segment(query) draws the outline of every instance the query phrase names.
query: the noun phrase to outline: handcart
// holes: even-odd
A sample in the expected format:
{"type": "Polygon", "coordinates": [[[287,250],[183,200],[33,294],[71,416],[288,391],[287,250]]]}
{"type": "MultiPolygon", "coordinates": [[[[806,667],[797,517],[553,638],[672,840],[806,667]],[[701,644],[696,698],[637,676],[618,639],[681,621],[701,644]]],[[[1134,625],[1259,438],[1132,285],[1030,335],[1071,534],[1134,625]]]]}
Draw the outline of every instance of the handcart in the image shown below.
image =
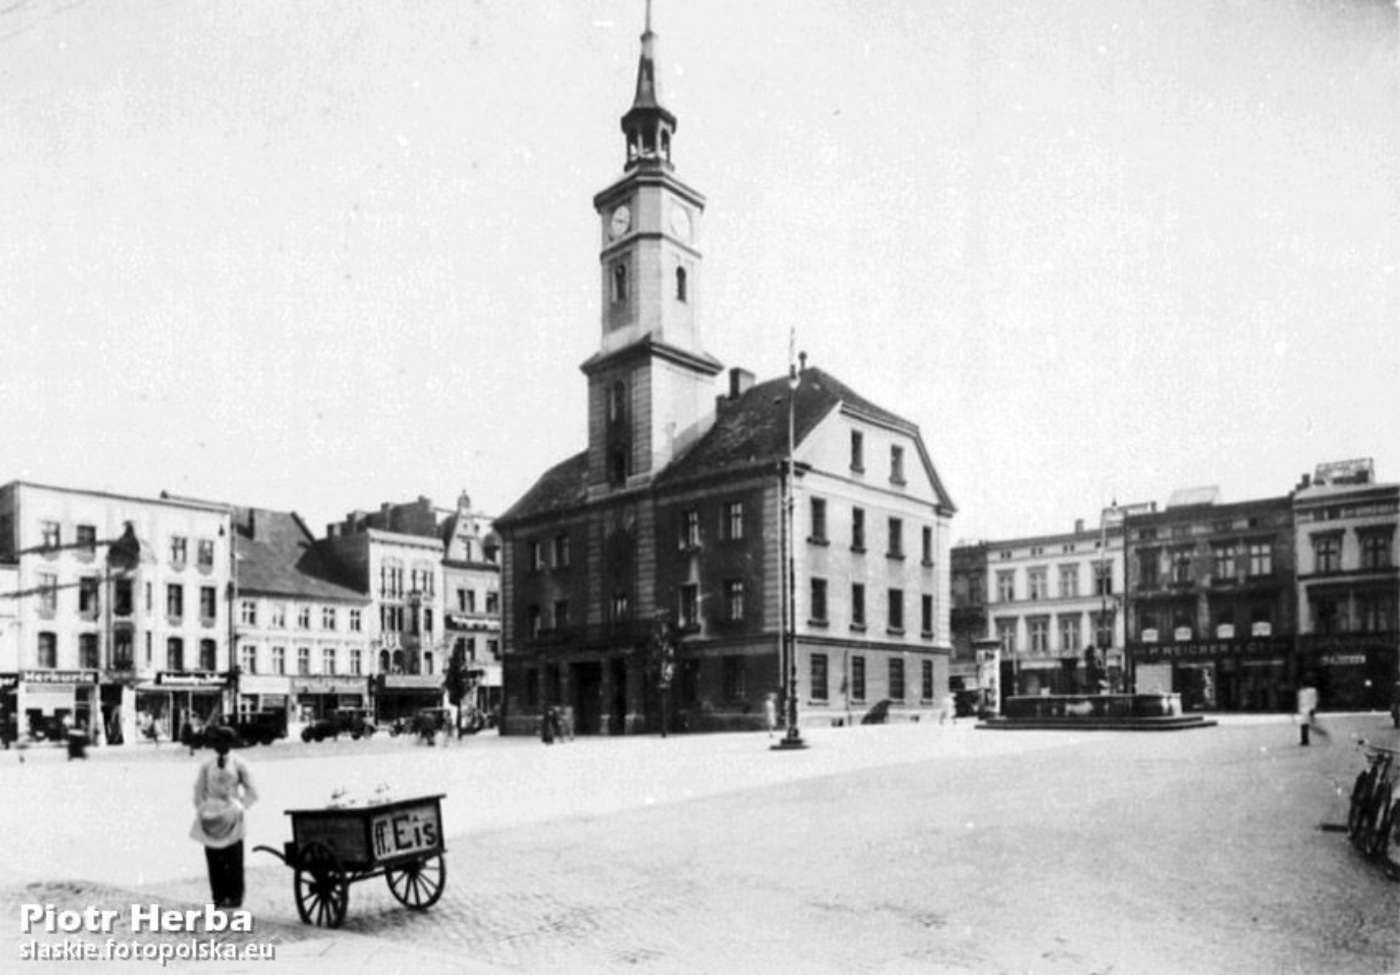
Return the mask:
{"type": "Polygon", "coordinates": [[[281,852],[263,845],[254,848],[278,856],[294,873],[294,894],[299,915],[304,923],[333,928],[341,926],[346,914],[350,884],[384,875],[391,893],[406,907],[424,912],[441,898],[446,878],[440,802],[445,795],[438,795],[363,805],[287,811],[292,821],[292,837],[281,852]]]}

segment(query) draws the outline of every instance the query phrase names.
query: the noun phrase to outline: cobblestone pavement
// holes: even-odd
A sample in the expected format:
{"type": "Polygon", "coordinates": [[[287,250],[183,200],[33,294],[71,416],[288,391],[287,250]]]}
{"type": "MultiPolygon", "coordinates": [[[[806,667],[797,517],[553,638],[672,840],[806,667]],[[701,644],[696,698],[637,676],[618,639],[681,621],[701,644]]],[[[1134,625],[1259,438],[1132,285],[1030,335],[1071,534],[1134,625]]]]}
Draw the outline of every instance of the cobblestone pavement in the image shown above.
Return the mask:
{"type": "MultiPolygon", "coordinates": [[[[446,893],[435,909],[421,915],[400,909],[380,880],[353,886],[346,929],[328,934],[296,923],[288,871],[275,865],[250,870],[250,904],[262,930],[289,947],[314,936],[329,949],[321,966],[348,970],[345,961],[378,951],[374,970],[447,971],[431,964],[452,962],[466,970],[702,972],[1370,973],[1400,971],[1400,889],[1328,827],[1344,821],[1346,793],[1362,763],[1354,737],[1394,740],[1383,715],[1328,717],[1333,738],[1304,750],[1287,721],[1226,721],[1218,728],[1170,734],[1023,733],[921,728],[849,729],[812,736],[813,749],[792,755],[767,753],[759,736],[580,742],[551,749],[501,741],[497,754],[533,783],[543,776],[561,789],[515,792],[515,818],[480,816],[475,827],[450,833],[446,893]],[[612,777],[624,799],[607,801],[612,777]]],[[[197,903],[205,896],[200,879],[188,876],[155,883],[140,894],[197,903]]],[[[77,892],[72,898],[111,897],[124,904],[117,892],[77,892]]],[[[9,903],[34,893],[11,888],[9,903]]]]}

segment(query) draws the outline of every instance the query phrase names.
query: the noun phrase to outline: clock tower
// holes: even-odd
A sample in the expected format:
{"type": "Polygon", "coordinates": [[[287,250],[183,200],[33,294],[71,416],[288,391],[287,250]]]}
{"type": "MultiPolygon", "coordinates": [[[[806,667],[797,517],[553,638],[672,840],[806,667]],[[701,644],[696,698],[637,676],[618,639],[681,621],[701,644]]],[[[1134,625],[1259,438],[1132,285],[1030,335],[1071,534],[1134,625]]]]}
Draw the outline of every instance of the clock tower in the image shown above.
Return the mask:
{"type": "Polygon", "coordinates": [[[597,494],[645,484],[706,429],[714,414],[714,377],[723,367],[700,346],[699,312],[702,280],[699,242],[705,198],[676,177],[671,157],[677,118],[661,104],[655,66],[655,35],[651,29],[651,5],[648,1],[633,105],[621,119],[626,151],[623,176],[593,198],[600,230],[601,337],[599,351],[581,366],[589,380],[589,491],[597,494]]]}

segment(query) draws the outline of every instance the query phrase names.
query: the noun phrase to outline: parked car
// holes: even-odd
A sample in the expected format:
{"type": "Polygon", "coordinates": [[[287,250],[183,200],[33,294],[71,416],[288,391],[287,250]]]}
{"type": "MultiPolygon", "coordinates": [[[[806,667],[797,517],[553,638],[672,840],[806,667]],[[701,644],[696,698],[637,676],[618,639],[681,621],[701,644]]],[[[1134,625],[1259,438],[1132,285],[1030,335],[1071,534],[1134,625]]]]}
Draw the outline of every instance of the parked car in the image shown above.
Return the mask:
{"type": "Polygon", "coordinates": [[[304,727],[301,733],[302,740],[306,742],[337,738],[342,734],[348,734],[355,740],[373,735],[377,729],[373,717],[372,710],[365,708],[340,708],[304,727]]]}
{"type": "Polygon", "coordinates": [[[287,730],[284,712],[269,711],[250,713],[229,718],[220,718],[198,731],[192,731],[190,745],[196,748],[209,747],[209,732],[216,727],[229,728],[234,734],[234,747],[244,747],[252,745],[270,745],[273,741],[286,737],[287,730]]]}

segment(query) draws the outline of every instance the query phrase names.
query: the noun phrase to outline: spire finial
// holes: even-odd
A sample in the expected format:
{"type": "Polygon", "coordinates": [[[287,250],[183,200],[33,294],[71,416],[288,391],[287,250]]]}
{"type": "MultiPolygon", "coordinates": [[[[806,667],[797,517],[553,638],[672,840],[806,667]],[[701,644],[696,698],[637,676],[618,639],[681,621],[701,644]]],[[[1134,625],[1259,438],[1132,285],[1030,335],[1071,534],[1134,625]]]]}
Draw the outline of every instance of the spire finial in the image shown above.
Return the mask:
{"type": "Polygon", "coordinates": [[[652,5],[651,0],[646,0],[645,5],[645,21],[644,32],[649,34],[651,31],[651,17],[652,5]]]}

